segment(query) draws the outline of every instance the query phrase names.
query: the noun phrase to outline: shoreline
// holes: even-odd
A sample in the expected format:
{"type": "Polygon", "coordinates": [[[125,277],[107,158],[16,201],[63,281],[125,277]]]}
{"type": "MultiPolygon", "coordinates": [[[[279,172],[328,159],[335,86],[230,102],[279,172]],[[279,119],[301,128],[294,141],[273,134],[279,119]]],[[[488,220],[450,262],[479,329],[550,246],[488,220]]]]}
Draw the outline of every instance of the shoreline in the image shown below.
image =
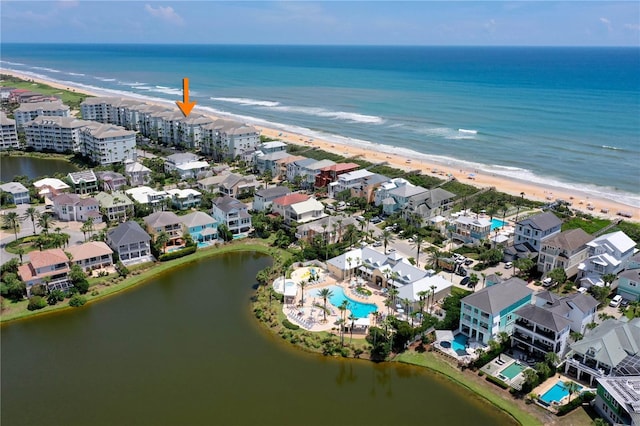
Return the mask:
{"type": "MultiPolygon", "coordinates": [[[[349,138],[340,137],[345,140],[341,142],[313,138],[298,132],[256,124],[261,121],[257,118],[251,123],[251,117],[238,117],[231,114],[215,114],[205,110],[209,107],[196,106],[195,112],[217,119],[221,118],[234,119],[239,121],[246,120],[265,136],[291,144],[319,149],[341,155],[347,159],[357,157],[373,163],[385,163],[392,167],[407,171],[419,171],[424,174],[445,179],[450,176],[461,182],[481,188],[494,187],[499,191],[518,197],[523,193],[527,199],[544,202],[550,202],[559,199],[572,202],[573,209],[598,217],[612,220],[619,217],[616,213],[620,211],[632,212],[633,217],[623,219],[635,222],[640,222],[639,208],[631,203],[595,196],[587,190],[572,189],[497,175],[484,170],[471,168],[464,161],[452,159],[448,164],[441,164],[429,155],[415,153],[413,158],[409,153],[401,153],[402,149],[366,141],[367,147],[363,146],[364,141],[354,141],[349,138]],[[594,210],[586,208],[590,203],[594,210]],[[609,213],[601,213],[604,208],[609,213]]],[[[121,97],[151,104],[170,106],[173,102],[159,98],[150,99],[143,96],[136,96],[114,93],[110,91],[89,90],[76,84],[66,84],[27,74],[0,68],[0,73],[45,84],[64,90],[71,90],[93,96],[121,97]]]]}

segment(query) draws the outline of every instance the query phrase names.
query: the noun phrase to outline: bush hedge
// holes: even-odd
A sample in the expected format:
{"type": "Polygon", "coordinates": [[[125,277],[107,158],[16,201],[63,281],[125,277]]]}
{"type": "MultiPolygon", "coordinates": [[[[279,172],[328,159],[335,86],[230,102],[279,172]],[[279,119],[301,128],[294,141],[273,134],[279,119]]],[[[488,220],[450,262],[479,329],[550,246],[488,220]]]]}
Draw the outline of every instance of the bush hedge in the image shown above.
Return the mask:
{"type": "Polygon", "coordinates": [[[495,384],[503,389],[508,389],[509,387],[510,386],[503,381],[493,376],[490,376],[490,375],[486,377],[486,380],[494,384],[495,384]]]}
{"type": "Polygon", "coordinates": [[[29,302],[27,308],[29,311],[38,310],[43,308],[47,306],[47,302],[43,297],[39,296],[31,296],[33,297],[29,298],[29,302]]]}
{"type": "Polygon", "coordinates": [[[285,318],[282,322],[284,327],[291,330],[298,330],[300,327],[297,325],[291,322],[287,319],[285,318]]]}
{"type": "Polygon", "coordinates": [[[186,247],[182,249],[159,255],[158,260],[162,262],[171,260],[183,257],[196,252],[198,246],[189,246],[191,247],[186,247]]]}
{"type": "Polygon", "coordinates": [[[557,413],[558,416],[563,416],[569,413],[584,403],[589,403],[595,398],[595,394],[590,392],[586,392],[581,394],[577,397],[566,404],[559,407],[557,413]]]}

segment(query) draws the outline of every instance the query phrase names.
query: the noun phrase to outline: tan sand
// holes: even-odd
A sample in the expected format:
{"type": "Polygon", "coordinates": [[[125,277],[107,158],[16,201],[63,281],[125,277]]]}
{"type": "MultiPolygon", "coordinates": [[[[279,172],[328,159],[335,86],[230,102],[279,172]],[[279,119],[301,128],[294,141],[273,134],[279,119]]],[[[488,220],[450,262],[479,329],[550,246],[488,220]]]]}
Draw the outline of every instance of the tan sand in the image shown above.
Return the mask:
{"type": "MultiPolygon", "coordinates": [[[[483,188],[488,187],[493,187],[500,191],[520,197],[523,192],[525,198],[534,200],[543,201],[562,199],[573,203],[572,208],[600,217],[614,219],[619,211],[631,212],[633,217],[624,219],[640,223],[640,209],[623,203],[607,199],[593,197],[579,191],[569,191],[565,189],[552,187],[490,174],[474,170],[466,170],[420,160],[413,160],[401,155],[381,152],[315,138],[311,139],[307,136],[292,132],[254,125],[264,135],[271,138],[294,144],[313,147],[348,157],[357,157],[375,163],[388,163],[388,165],[406,170],[419,170],[424,173],[446,179],[446,175],[450,175],[462,182],[483,188]],[[587,210],[588,203],[592,206],[593,210],[587,210]],[[608,209],[608,213],[601,213],[602,209],[608,209]],[[475,175],[472,180],[468,177],[471,173],[475,175]]],[[[106,92],[100,93],[96,91],[92,92],[83,88],[36,78],[12,71],[0,69],[0,72],[24,79],[43,83],[58,88],[84,93],[95,96],[116,96],[106,92]]],[[[161,105],[167,106],[166,102],[161,105]]]]}

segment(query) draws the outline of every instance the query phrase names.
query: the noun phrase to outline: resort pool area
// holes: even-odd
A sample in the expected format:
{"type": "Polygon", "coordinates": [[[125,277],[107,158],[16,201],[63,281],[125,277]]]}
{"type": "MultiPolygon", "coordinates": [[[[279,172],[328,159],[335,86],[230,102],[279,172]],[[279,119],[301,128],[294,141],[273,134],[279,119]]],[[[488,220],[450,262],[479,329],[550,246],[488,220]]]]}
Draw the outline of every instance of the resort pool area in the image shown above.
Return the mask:
{"type": "Polygon", "coordinates": [[[526,367],[522,365],[517,362],[514,362],[508,366],[501,371],[500,371],[499,375],[501,375],[509,379],[510,380],[512,380],[523,371],[526,367]]]}
{"type": "MultiPolygon", "coordinates": [[[[367,318],[370,313],[378,311],[378,307],[374,304],[364,303],[353,300],[346,296],[342,287],[336,285],[328,287],[333,294],[329,299],[332,305],[339,307],[346,299],[347,303],[347,307],[356,318],[367,318]]],[[[318,294],[321,289],[317,289],[311,293],[311,298],[318,298],[320,303],[322,299],[318,294]]]]}
{"type": "Polygon", "coordinates": [[[505,226],[507,223],[501,220],[494,218],[492,219],[491,220],[491,231],[492,231],[497,228],[501,228],[505,226]]]}
{"type": "MultiPolygon", "coordinates": [[[[566,389],[563,381],[559,380],[555,385],[541,396],[540,400],[549,405],[553,402],[559,402],[565,397],[569,395],[569,391],[566,389]]],[[[583,388],[580,386],[578,386],[576,391],[579,391],[583,388]]]]}
{"type": "Polygon", "coordinates": [[[296,287],[296,283],[293,280],[289,279],[285,279],[284,288],[282,284],[283,278],[279,277],[275,279],[273,283],[273,287],[276,292],[280,294],[285,294],[286,290],[287,289],[291,289],[296,287]]]}

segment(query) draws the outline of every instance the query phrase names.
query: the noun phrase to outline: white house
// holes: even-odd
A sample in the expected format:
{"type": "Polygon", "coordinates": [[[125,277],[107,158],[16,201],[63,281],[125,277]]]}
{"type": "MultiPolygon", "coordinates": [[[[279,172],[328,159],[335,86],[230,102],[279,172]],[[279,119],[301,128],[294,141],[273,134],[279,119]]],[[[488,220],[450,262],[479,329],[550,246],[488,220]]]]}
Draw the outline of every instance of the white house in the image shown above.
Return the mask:
{"type": "Polygon", "coordinates": [[[588,288],[593,285],[599,286],[603,286],[604,282],[602,276],[608,274],[617,274],[623,270],[626,266],[627,261],[632,257],[635,251],[635,242],[621,231],[611,233],[602,235],[587,243],[588,249],[588,258],[577,267],[579,271],[578,275],[581,285],[588,288]]]}
{"type": "Polygon", "coordinates": [[[518,222],[515,230],[514,245],[523,244],[527,243],[534,249],[535,253],[539,253],[543,241],[560,232],[562,221],[550,212],[545,212],[527,218],[518,222]]]}
{"type": "Polygon", "coordinates": [[[139,186],[148,184],[151,180],[151,170],[145,166],[138,162],[130,160],[125,160],[125,175],[129,178],[129,182],[131,186],[139,186]]]}
{"type": "Polygon", "coordinates": [[[39,116],[23,124],[27,146],[37,151],[74,152],[81,152],[81,146],[80,131],[91,122],[73,117],[59,116],[39,116]]]}
{"type": "Polygon", "coordinates": [[[171,197],[173,205],[177,208],[181,210],[197,207],[200,205],[202,198],[202,194],[194,189],[170,189],[165,192],[171,197]]]}
{"type": "Polygon", "coordinates": [[[98,201],[94,198],[81,198],[75,194],[67,194],[63,193],[54,197],[52,200],[54,213],[60,221],[73,221],[84,222],[91,218],[94,223],[102,223],[102,216],[99,210],[99,206],[98,201]]]}
{"type": "Polygon", "coordinates": [[[565,271],[567,277],[571,277],[577,274],[579,265],[588,257],[588,250],[587,243],[593,239],[593,237],[580,228],[560,232],[542,242],[540,251],[537,262],[538,271],[545,274],[554,269],[561,268],[565,271]]]}
{"type": "Polygon", "coordinates": [[[40,116],[47,116],[51,117],[55,116],[62,117],[69,117],[70,108],[62,103],[61,101],[53,101],[51,102],[43,102],[23,103],[14,111],[14,115],[17,127],[22,128],[24,124],[40,116]]]}
{"type": "Polygon", "coordinates": [[[337,180],[328,184],[328,196],[331,198],[335,198],[336,194],[346,190],[350,190],[356,188],[361,188],[366,179],[375,174],[366,170],[362,169],[340,174],[337,178],[337,180]]]}
{"type": "Polygon", "coordinates": [[[130,221],[121,224],[107,233],[106,242],[118,255],[119,259],[126,265],[150,261],[153,261],[150,245],[151,238],[137,222],[130,221]]]}
{"type": "Polygon", "coordinates": [[[219,224],[224,224],[234,236],[246,236],[251,230],[251,215],[249,214],[247,205],[231,197],[225,195],[214,200],[212,210],[212,215],[219,224]]]}
{"type": "Polygon", "coordinates": [[[199,160],[197,155],[189,153],[181,153],[177,154],[173,154],[167,157],[165,164],[165,169],[166,173],[177,172],[181,179],[197,178],[203,175],[210,167],[208,162],[199,160]]]}
{"type": "Polygon", "coordinates": [[[10,204],[16,204],[14,205],[25,204],[30,204],[30,199],[29,190],[20,183],[18,182],[9,182],[4,184],[0,185],[0,192],[4,192],[8,194],[10,199],[10,204]]]}

